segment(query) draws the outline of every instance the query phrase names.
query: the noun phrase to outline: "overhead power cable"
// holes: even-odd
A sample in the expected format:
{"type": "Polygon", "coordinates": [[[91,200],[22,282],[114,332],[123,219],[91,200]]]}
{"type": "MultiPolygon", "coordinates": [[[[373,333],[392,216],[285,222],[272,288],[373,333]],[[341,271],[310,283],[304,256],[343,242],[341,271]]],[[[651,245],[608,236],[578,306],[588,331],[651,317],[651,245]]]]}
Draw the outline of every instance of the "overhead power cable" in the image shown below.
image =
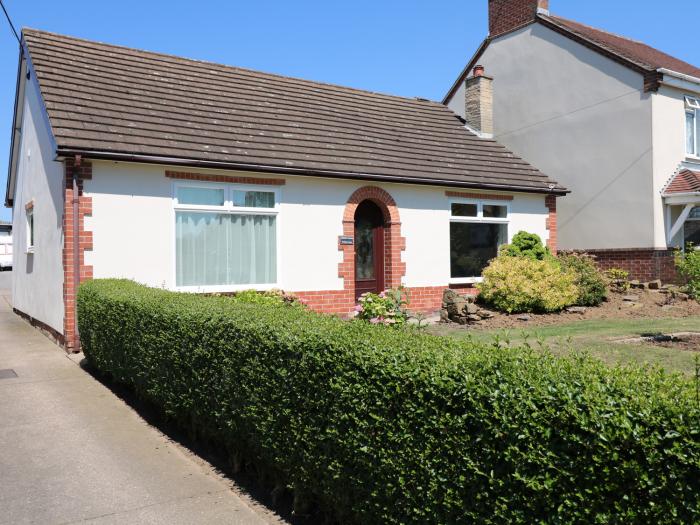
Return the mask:
{"type": "Polygon", "coordinates": [[[0,4],[11,29],[14,35],[18,42],[19,43],[21,44],[21,39],[18,33],[4,4],[2,0],[0,0],[0,4]]]}

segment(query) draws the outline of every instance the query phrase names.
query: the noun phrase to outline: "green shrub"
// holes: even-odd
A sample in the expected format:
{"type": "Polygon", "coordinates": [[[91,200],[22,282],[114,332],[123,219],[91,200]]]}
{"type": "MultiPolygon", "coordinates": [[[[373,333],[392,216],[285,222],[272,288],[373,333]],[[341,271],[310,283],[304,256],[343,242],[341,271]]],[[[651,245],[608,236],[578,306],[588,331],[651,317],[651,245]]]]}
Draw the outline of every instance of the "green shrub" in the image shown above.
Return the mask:
{"type": "Polygon", "coordinates": [[[578,288],[579,294],[575,304],[581,306],[598,306],[606,299],[607,293],[607,284],[604,276],[597,267],[595,263],[595,259],[591,256],[584,254],[570,253],[572,254],[559,254],[558,259],[562,269],[575,273],[576,278],[575,283],[578,288]]]}
{"type": "Polygon", "coordinates": [[[609,281],[609,284],[612,290],[619,293],[624,293],[629,290],[631,285],[629,281],[629,272],[625,270],[617,268],[611,268],[605,272],[606,275],[609,281]]]}
{"type": "Polygon", "coordinates": [[[688,281],[687,288],[690,295],[694,298],[700,300],[700,249],[696,249],[693,245],[688,245],[684,253],[681,252],[677,253],[675,260],[679,274],[688,281]]]}
{"type": "Polygon", "coordinates": [[[409,302],[407,294],[404,288],[386,290],[378,294],[370,293],[366,293],[361,296],[355,309],[357,315],[357,319],[367,321],[373,324],[381,324],[395,326],[404,326],[408,320],[409,316],[407,309],[409,302]]]}
{"type": "Polygon", "coordinates": [[[531,259],[542,260],[551,255],[547,247],[545,247],[540,237],[536,234],[520,231],[513,238],[511,244],[502,246],[500,252],[503,255],[515,257],[526,257],[531,259]]]}
{"type": "Polygon", "coordinates": [[[294,295],[280,290],[271,290],[262,292],[254,290],[246,290],[237,293],[231,296],[235,301],[254,304],[275,305],[279,305],[302,306],[304,303],[294,295]]]}
{"type": "Polygon", "coordinates": [[[611,368],[585,357],[563,358],[528,350],[491,347],[318,315],[299,308],[249,304],[222,297],[205,297],[144,288],[129,281],[93,281],[79,288],[78,311],[83,350],[90,364],[130,387],[194,435],[215,443],[241,461],[252,462],[272,482],[293,488],[299,500],[313,500],[343,524],[542,523],[697,523],[700,519],[700,414],[691,383],[653,369],[611,368]]]}
{"type": "Polygon", "coordinates": [[[579,296],[579,290],[575,283],[577,275],[561,268],[557,261],[552,258],[540,260],[523,257],[499,256],[490,263],[483,273],[483,282],[478,285],[480,300],[501,311],[509,313],[538,312],[556,312],[576,303],[579,296]]]}

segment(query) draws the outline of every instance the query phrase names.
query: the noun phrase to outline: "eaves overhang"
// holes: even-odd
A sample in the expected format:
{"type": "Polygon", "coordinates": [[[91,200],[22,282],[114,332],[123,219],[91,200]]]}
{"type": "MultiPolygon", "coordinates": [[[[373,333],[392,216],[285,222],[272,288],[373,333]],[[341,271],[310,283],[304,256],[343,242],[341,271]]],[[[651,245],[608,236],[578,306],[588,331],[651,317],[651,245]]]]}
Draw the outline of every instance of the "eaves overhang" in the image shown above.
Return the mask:
{"type": "Polygon", "coordinates": [[[452,179],[441,179],[430,177],[404,177],[400,176],[326,170],[313,170],[306,168],[297,168],[254,164],[230,163],[178,157],[166,157],[122,152],[100,151],[86,149],[59,147],[57,151],[57,160],[73,157],[79,155],[84,159],[103,160],[204,168],[209,169],[236,170],[265,173],[271,173],[313,177],[357,180],[460,188],[483,189],[512,192],[564,196],[571,191],[558,185],[551,185],[539,187],[511,184],[507,185],[487,183],[477,183],[457,181],[452,179]]]}

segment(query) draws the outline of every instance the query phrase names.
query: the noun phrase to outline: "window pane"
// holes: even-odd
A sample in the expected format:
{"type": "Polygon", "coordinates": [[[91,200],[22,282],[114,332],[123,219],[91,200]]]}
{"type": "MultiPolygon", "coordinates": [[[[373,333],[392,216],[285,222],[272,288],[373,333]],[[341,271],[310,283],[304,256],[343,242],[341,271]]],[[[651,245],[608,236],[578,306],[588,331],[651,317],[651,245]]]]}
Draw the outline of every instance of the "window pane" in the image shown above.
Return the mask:
{"type": "Polygon", "coordinates": [[[700,246],[700,221],[689,221],[684,224],[684,236],[685,244],[691,243],[695,246],[700,246]]]}
{"type": "Polygon", "coordinates": [[[686,112],[686,150],[687,154],[695,154],[695,112],[686,112]]]}
{"type": "Polygon", "coordinates": [[[272,216],[176,212],[176,285],[181,286],[229,285],[240,284],[271,284],[276,282],[276,218],[272,216]]]}
{"type": "Polygon", "coordinates": [[[452,215],[456,217],[477,217],[477,204],[470,204],[452,203],[452,215]]]}
{"type": "Polygon", "coordinates": [[[195,205],[199,205],[222,206],[224,203],[224,189],[218,188],[179,187],[177,191],[178,204],[195,205]]]}
{"type": "Polygon", "coordinates": [[[507,218],[507,207],[499,205],[483,205],[483,217],[488,218],[507,218]]]}
{"type": "Polygon", "coordinates": [[[28,246],[33,247],[35,238],[34,231],[34,221],[33,212],[27,215],[28,227],[28,246]]]}
{"type": "Polygon", "coordinates": [[[451,278],[479,277],[489,261],[497,256],[499,245],[507,243],[507,224],[484,224],[451,222],[450,227],[451,278]]]}
{"type": "Polygon", "coordinates": [[[237,190],[233,192],[233,205],[239,207],[273,208],[275,204],[274,192],[252,191],[243,191],[237,190]]]}
{"type": "Polygon", "coordinates": [[[691,211],[689,215],[689,218],[692,219],[700,219],[700,207],[694,207],[691,211]]]}

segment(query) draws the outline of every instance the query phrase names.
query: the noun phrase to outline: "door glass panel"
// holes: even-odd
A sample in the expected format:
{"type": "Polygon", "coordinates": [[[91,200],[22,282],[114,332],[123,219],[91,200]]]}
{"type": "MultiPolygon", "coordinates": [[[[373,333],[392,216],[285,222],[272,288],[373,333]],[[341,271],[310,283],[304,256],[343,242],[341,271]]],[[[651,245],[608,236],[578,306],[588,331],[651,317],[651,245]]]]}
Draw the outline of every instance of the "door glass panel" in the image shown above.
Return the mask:
{"type": "Polygon", "coordinates": [[[355,228],[356,275],[356,279],[374,279],[374,231],[373,224],[369,221],[365,219],[358,219],[355,228]]]}

